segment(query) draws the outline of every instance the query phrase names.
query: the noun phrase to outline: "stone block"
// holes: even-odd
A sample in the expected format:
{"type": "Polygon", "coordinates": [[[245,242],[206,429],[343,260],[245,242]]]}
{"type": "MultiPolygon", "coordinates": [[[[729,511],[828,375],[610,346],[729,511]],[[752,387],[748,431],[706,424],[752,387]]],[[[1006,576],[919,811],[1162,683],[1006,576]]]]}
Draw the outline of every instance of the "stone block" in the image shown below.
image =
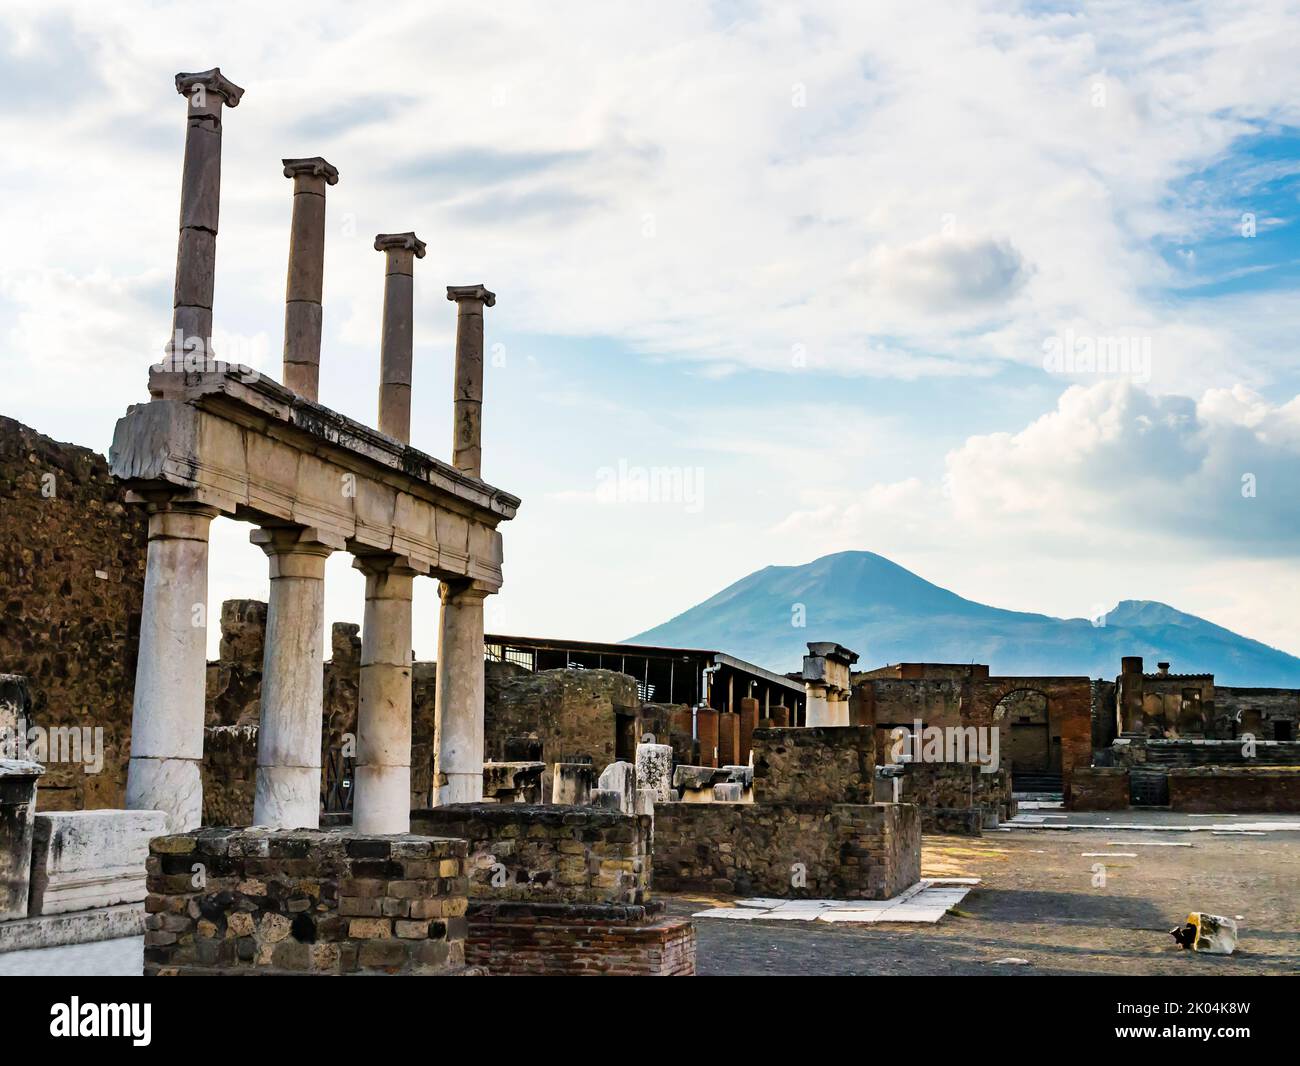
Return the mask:
{"type": "MultiPolygon", "coordinates": [[[[95,810],[87,811],[38,813],[35,820],[30,910],[33,917],[143,901],[146,895],[146,863],[151,839],[166,834],[166,813],[159,811],[137,810],[95,810]]],[[[185,859],[180,872],[189,872],[189,862],[185,859]]]]}
{"type": "Polygon", "coordinates": [[[0,921],[24,918],[28,916],[30,875],[33,845],[33,827],[37,781],[44,771],[39,764],[25,760],[0,760],[0,921]]]}
{"type": "Polygon", "coordinates": [[[673,749],[671,745],[644,742],[638,745],[636,752],[636,775],[638,787],[650,789],[660,801],[668,802],[676,799],[673,784],[673,749]]]}
{"type": "Polygon", "coordinates": [[[598,779],[598,790],[616,792],[619,796],[619,809],[627,815],[635,812],[637,783],[635,765],[625,761],[616,761],[607,766],[598,779]]]}

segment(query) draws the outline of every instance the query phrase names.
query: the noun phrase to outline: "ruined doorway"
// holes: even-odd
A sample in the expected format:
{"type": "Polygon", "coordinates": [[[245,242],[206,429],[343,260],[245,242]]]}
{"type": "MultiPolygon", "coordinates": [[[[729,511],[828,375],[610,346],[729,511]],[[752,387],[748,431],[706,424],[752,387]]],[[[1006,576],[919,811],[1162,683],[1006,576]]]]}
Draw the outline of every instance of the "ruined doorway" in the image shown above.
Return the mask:
{"type": "Polygon", "coordinates": [[[1007,747],[1004,757],[1013,773],[1027,774],[1059,774],[1061,767],[1059,742],[1052,737],[1049,701],[1047,695],[1038,690],[1024,689],[1010,692],[1000,700],[994,711],[995,722],[1003,723],[1004,735],[1007,747]]]}

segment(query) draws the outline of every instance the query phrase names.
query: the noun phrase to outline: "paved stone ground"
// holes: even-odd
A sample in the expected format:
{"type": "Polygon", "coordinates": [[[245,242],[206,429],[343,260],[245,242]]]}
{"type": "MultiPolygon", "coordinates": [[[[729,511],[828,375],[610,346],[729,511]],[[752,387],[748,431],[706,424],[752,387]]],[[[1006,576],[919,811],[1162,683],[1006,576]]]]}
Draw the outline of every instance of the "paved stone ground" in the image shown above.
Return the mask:
{"type": "MultiPolygon", "coordinates": [[[[853,927],[821,923],[697,921],[700,974],[1085,975],[1300,974],[1300,832],[1275,832],[1260,836],[1101,830],[1016,830],[977,838],[932,836],[925,839],[922,872],[928,876],[976,876],[983,879],[958,909],[935,926],[853,927]],[[1179,949],[1167,932],[1194,910],[1243,917],[1238,952],[1229,958],[1200,955],[1179,949]],[[1106,863],[1106,887],[1093,888],[1093,864],[1106,863]],[[1082,852],[1136,852],[1136,858],[1097,859],[1082,852]],[[1192,847],[1140,846],[1138,841],[1191,843],[1192,847]],[[1005,957],[1027,958],[1029,965],[998,964],[1005,957]]],[[[720,897],[666,896],[670,911],[681,915],[726,902],[720,897]]],[[[1088,816],[1090,821],[1153,823],[1151,816],[1130,812],[1088,816]]],[[[1202,821],[1175,815],[1168,823],[1202,821]]]]}
{"type": "Polygon", "coordinates": [[[137,936],[82,944],[0,953],[0,977],[11,976],[141,976],[143,967],[143,936],[137,936]]]}

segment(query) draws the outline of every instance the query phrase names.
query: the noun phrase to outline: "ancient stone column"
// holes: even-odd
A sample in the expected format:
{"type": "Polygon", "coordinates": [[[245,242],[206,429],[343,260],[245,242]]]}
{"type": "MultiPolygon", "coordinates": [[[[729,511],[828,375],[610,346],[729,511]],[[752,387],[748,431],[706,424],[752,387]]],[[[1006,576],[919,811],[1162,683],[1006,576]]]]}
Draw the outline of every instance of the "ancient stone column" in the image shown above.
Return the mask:
{"type": "Polygon", "coordinates": [[[815,682],[805,681],[806,705],[806,724],[810,727],[833,725],[832,714],[827,686],[815,682]]]}
{"type": "Polygon", "coordinates": [[[404,557],[386,554],[357,557],[353,565],[366,576],[366,590],[360,667],[353,825],[356,832],[368,834],[408,833],[410,829],[412,725],[412,598],[415,571],[404,557]]]}
{"type": "Polygon", "coordinates": [[[454,391],[453,466],[472,477],[481,478],[481,416],[482,410],[484,335],[483,308],[494,306],[496,295],[481,285],[447,286],[447,298],[458,305],[454,391]]]}
{"type": "Polygon", "coordinates": [[[294,191],[286,290],[285,331],[283,358],[283,384],[305,399],[317,403],[319,396],[319,368],[322,327],[322,308],[326,186],[338,183],[338,170],[322,158],[282,159],[285,177],[294,179],[294,191]]]}
{"type": "Polygon", "coordinates": [[[374,248],[385,252],[386,258],[382,330],[378,428],[384,433],[404,443],[409,443],[413,344],[413,261],[426,255],[426,245],[412,232],[376,235],[374,248]]]}
{"type": "Polygon", "coordinates": [[[212,308],[220,193],[222,120],[222,106],[236,107],[244,91],[224,77],[218,67],[208,71],[175,75],[176,91],[188,99],[188,116],[182,184],[179,237],[174,292],[173,333],[167,349],[178,359],[183,353],[176,348],[177,342],[193,351],[198,343],[206,354],[209,350],[212,327],[212,308]]]}
{"type": "Polygon", "coordinates": [[[441,607],[435,694],[435,770],[436,805],[477,801],[482,798],[482,775],[484,744],[484,673],[483,604],[488,592],[469,582],[443,582],[440,587],[441,607]]]}
{"type": "Polygon", "coordinates": [[[201,768],[205,714],[208,541],[210,525],[217,512],[212,508],[192,503],[160,502],[150,505],[148,541],[133,707],[130,756],[125,805],[130,809],[162,810],[168,815],[168,832],[178,833],[200,827],[202,812],[201,768]]]}
{"type": "Polygon", "coordinates": [[[319,824],[323,703],[324,567],[329,553],[343,544],[326,544],[319,531],[295,527],[254,529],[249,539],[264,550],[270,559],[270,581],[262,681],[258,757],[254,803],[254,823],[279,829],[316,828],[319,824]]]}

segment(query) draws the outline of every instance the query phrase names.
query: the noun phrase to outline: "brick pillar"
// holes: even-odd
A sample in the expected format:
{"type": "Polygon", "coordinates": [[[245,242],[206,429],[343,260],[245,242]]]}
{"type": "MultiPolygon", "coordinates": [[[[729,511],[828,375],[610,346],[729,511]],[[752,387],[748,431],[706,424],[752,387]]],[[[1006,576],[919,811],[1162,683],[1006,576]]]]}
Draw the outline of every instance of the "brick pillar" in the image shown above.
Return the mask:
{"type": "Polygon", "coordinates": [[[738,762],[743,765],[748,763],[752,746],[752,734],[758,723],[760,703],[755,697],[745,697],[740,701],[739,724],[739,757],[738,762]]]}
{"type": "Polygon", "coordinates": [[[772,708],[771,716],[775,727],[788,727],[791,723],[791,718],[790,709],[783,704],[779,704],[772,708]]]}
{"type": "Polygon", "coordinates": [[[696,713],[697,736],[700,749],[699,753],[700,765],[714,767],[719,765],[717,760],[719,711],[709,706],[701,706],[696,713]]]}
{"type": "Polygon", "coordinates": [[[734,713],[721,713],[718,718],[718,766],[738,765],[740,756],[739,750],[740,716],[734,713]]]}

